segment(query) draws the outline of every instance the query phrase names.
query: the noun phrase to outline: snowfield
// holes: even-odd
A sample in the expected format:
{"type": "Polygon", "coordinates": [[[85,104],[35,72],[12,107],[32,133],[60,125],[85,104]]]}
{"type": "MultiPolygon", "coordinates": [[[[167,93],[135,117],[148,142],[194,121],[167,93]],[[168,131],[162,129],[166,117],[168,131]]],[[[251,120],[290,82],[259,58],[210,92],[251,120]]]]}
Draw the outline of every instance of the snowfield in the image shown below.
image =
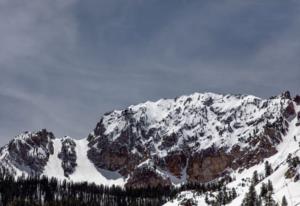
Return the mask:
{"type": "Polygon", "coordinates": [[[59,149],[61,148],[61,139],[54,139],[54,154],[50,156],[48,163],[45,168],[45,172],[43,174],[50,177],[55,177],[62,180],[66,179],[67,180],[71,180],[77,182],[86,181],[90,183],[101,184],[109,186],[115,185],[124,186],[125,180],[119,173],[106,170],[102,169],[97,171],[97,169],[88,158],[86,154],[88,150],[88,141],[85,139],[78,140],[74,140],[76,144],[75,150],[78,158],[76,162],[78,164],[74,173],[67,178],[64,176],[64,172],[61,166],[62,163],[58,156],[59,149]]]}

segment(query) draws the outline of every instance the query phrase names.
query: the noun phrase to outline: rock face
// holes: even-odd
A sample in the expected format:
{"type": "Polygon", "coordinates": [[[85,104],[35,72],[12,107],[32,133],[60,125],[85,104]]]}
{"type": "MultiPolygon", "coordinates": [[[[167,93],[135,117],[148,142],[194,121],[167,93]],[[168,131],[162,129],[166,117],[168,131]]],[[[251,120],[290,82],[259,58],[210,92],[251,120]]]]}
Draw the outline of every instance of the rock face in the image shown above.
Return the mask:
{"type": "Polygon", "coordinates": [[[164,164],[166,169],[172,173],[172,174],[178,178],[180,178],[182,174],[183,169],[186,167],[187,163],[187,158],[185,154],[181,152],[177,153],[171,152],[171,153],[167,155],[164,159],[164,164]]]}
{"type": "Polygon", "coordinates": [[[153,162],[147,161],[145,163],[140,165],[136,167],[132,174],[130,176],[125,186],[131,188],[129,187],[136,188],[159,187],[161,186],[163,187],[172,185],[170,179],[166,176],[161,174],[163,173],[157,169],[153,162]]]}
{"type": "Polygon", "coordinates": [[[290,102],[286,109],[285,108],[284,114],[283,114],[286,119],[290,119],[294,118],[296,114],[293,102],[290,102]]]}
{"type": "Polygon", "coordinates": [[[189,160],[189,164],[187,169],[187,173],[189,177],[189,180],[193,182],[199,182],[204,183],[215,179],[221,176],[231,164],[233,158],[229,155],[222,151],[218,151],[214,147],[207,149],[195,154],[191,156],[189,160]]]}
{"type": "Polygon", "coordinates": [[[215,179],[223,175],[230,169],[240,169],[247,168],[256,164],[276,153],[276,145],[282,141],[282,137],[286,134],[291,119],[295,118],[295,107],[289,92],[266,100],[259,99],[253,96],[235,95],[219,95],[210,93],[179,97],[173,100],[161,100],[157,102],[148,102],[127,108],[121,111],[115,111],[105,114],[98,123],[94,131],[89,137],[89,158],[97,167],[114,171],[119,171],[122,175],[130,177],[127,185],[140,186],[145,184],[143,178],[137,178],[137,174],[143,177],[143,171],[153,178],[161,179],[163,174],[154,173],[144,169],[139,169],[138,165],[146,160],[150,160],[170,179],[174,177],[180,180],[186,173],[186,181],[207,182],[215,179]]]}
{"type": "Polygon", "coordinates": [[[294,103],[295,101],[297,105],[300,105],[300,96],[298,94],[294,99],[294,103]]]}
{"type": "MultiPolygon", "coordinates": [[[[89,146],[92,146],[88,153],[88,157],[100,168],[102,168],[114,171],[118,170],[121,174],[126,175],[131,171],[132,171],[137,164],[142,161],[143,157],[142,155],[138,155],[134,153],[130,154],[130,148],[133,148],[134,144],[138,148],[142,149],[142,146],[139,147],[139,143],[136,136],[132,135],[132,127],[128,127],[125,131],[121,131],[118,141],[112,142],[110,141],[108,135],[107,137],[103,136],[103,138],[96,140],[92,138],[90,140],[89,146]]],[[[102,126],[101,122],[99,123],[95,130],[95,134],[101,133],[97,128],[102,126]]],[[[140,152],[144,153],[142,150],[140,152]]]]}
{"type": "Polygon", "coordinates": [[[300,112],[298,112],[297,117],[297,121],[296,126],[300,126],[300,112]]]}
{"type": "Polygon", "coordinates": [[[64,171],[64,175],[67,177],[74,172],[77,165],[76,160],[77,156],[76,155],[75,149],[76,145],[75,141],[69,137],[66,137],[61,140],[62,144],[61,152],[58,155],[58,159],[59,157],[62,161],[62,167],[64,171]]]}
{"type": "Polygon", "coordinates": [[[53,134],[45,129],[35,133],[30,133],[26,132],[23,134],[18,136],[9,143],[7,149],[9,154],[6,156],[4,161],[8,162],[17,168],[25,171],[29,174],[34,174],[32,175],[41,174],[43,171],[44,167],[47,163],[50,154],[53,154],[53,146],[52,139],[55,138],[53,134]]]}
{"type": "Polygon", "coordinates": [[[163,99],[156,102],[148,102],[129,107],[124,110],[118,110],[107,113],[100,119],[95,128],[85,141],[85,145],[78,146],[72,138],[68,137],[53,141],[54,135],[46,130],[34,133],[25,133],[17,137],[6,146],[0,149],[0,167],[11,171],[15,168],[32,175],[41,174],[49,160],[49,156],[53,155],[53,142],[59,147],[54,156],[58,156],[59,162],[64,172],[64,176],[71,178],[75,172],[81,155],[86,155],[99,172],[105,170],[119,174],[127,180],[125,187],[155,187],[159,185],[165,186],[182,182],[207,182],[223,176],[233,170],[243,170],[261,162],[266,158],[272,156],[277,152],[276,147],[284,138],[293,119],[298,118],[300,123],[299,110],[297,106],[299,97],[291,98],[289,91],[283,94],[269,99],[262,99],[249,95],[224,95],[209,93],[182,96],[175,99],[163,99]],[[84,146],[85,152],[81,152],[84,146]]]}

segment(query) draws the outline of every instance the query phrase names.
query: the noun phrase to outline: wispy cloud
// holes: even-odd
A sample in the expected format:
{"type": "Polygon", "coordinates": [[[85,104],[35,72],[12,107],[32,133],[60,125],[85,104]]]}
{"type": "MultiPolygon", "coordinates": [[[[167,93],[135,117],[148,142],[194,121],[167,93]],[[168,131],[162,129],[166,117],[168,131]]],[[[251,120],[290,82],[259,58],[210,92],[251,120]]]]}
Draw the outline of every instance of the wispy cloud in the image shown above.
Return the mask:
{"type": "Polygon", "coordinates": [[[172,97],[197,91],[208,91],[228,93],[249,93],[264,97],[276,94],[286,89],[299,93],[300,61],[298,57],[300,50],[299,39],[300,3],[293,1],[283,2],[241,1],[235,0],[227,2],[171,0],[108,1],[96,0],[87,1],[69,0],[22,1],[14,0],[2,0],[0,4],[0,98],[1,103],[0,116],[0,144],[7,142],[9,138],[24,130],[32,130],[46,127],[54,131],[57,136],[70,135],[77,137],[85,137],[93,128],[101,114],[112,109],[125,107],[138,102],[166,97],[172,97]]]}

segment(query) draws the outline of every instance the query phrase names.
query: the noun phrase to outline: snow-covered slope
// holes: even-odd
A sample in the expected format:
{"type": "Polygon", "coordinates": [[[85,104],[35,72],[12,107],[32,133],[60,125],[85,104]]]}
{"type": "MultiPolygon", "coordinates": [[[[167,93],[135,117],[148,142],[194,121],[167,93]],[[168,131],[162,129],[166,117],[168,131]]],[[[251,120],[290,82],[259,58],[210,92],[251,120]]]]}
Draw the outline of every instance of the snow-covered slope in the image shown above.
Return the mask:
{"type": "Polygon", "coordinates": [[[53,176],[58,178],[63,179],[65,178],[63,169],[61,165],[61,161],[58,157],[59,151],[60,153],[60,148],[62,147],[61,140],[59,139],[55,139],[53,140],[54,152],[49,157],[49,159],[45,167],[43,174],[44,174],[47,176],[51,177],[53,176]]]}
{"type": "Polygon", "coordinates": [[[70,179],[73,181],[80,181],[84,180],[90,182],[98,184],[101,184],[110,186],[114,184],[115,185],[123,186],[125,184],[125,180],[119,173],[103,169],[96,169],[92,162],[88,159],[87,154],[88,149],[89,149],[88,145],[88,141],[85,139],[81,139],[83,140],[77,140],[76,143],[76,154],[81,154],[78,157],[77,161],[78,165],[74,173],[70,175],[70,179]]]}

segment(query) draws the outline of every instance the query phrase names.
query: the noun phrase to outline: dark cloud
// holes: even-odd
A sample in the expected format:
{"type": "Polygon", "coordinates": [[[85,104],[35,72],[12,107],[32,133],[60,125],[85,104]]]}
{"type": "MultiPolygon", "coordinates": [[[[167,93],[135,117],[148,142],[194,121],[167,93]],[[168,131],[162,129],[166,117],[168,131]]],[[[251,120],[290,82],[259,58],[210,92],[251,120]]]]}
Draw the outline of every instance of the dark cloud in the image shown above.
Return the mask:
{"type": "Polygon", "coordinates": [[[24,130],[35,130],[46,127],[53,131],[57,136],[70,135],[78,138],[86,136],[93,128],[102,113],[144,101],[178,96],[195,92],[248,93],[263,97],[274,95],[288,89],[295,93],[299,93],[300,65],[299,57],[300,53],[300,3],[296,1],[237,1],[149,0],[128,1],[112,0],[108,1],[96,0],[85,1],[71,0],[60,1],[54,0],[24,2],[16,0],[2,0],[0,4],[0,98],[1,102],[0,117],[0,144],[4,144],[15,135],[24,130]]]}

